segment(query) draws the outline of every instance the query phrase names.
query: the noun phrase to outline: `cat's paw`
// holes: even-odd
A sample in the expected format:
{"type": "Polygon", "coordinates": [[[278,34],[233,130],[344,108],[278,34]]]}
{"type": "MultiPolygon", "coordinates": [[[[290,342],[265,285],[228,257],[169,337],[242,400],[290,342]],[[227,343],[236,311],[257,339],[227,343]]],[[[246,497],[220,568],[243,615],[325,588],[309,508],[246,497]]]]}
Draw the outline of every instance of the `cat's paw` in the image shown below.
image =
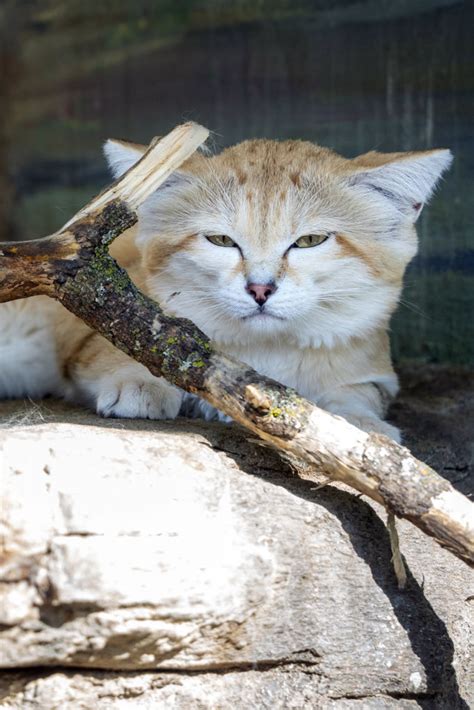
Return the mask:
{"type": "Polygon", "coordinates": [[[147,377],[126,377],[127,373],[119,372],[114,375],[105,378],[101,381],[96,403],[97,413],[105,417],[158,419],[173,419],[177,417],[180,409],[183,394],[180,390],[161,378],[147,377]]]}
{"type": "Polygon", "coordinates": [[[387,422],[376,417],[364,416],[350,416],[348,415],[344,417],[352,424],[362,430],[368,432],[375,432],[386,436],[398,443],[401,443],[401,433],[396,427],[387,422]]]}

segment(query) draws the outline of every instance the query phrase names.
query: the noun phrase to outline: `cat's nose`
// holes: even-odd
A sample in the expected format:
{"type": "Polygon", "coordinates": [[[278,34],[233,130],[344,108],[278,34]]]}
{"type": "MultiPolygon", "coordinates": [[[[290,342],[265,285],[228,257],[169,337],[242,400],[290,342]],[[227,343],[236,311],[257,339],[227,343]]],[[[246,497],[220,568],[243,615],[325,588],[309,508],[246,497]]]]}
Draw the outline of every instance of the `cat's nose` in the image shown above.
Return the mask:
{"type": "Polygon", "coordinates": [[[262,305],[266,302],[270,295],[276,292],[277,286],[272,282],[266,284],[262,284],[248,283],[246,287],[247,292],[253,297],[257,304],[262,305]]]}

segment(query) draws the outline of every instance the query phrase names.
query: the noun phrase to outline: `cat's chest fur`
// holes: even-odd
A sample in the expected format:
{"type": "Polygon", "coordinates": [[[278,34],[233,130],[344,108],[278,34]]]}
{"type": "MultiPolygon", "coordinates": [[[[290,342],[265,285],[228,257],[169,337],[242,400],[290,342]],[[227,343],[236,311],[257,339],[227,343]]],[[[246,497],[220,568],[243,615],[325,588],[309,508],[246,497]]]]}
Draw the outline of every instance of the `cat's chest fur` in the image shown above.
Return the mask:
{"type": "Polygon", "coordinates": [[[282,344],[278,346],[270,344],[243,347],[238,344],[230,345],[226,344],[222,349],[229,355],[248,364],[254,369],[263,374],[296,389],[306,397],[315,398],[324,386],[328,373],[324,355],[319,357],[316,351],[308,348],[302,349],[290,344],[282,344]]]}
{"type": "Polygon", "coordinates": [[[355,341],[336,347],[330,348],[322,346],[318,348],[300,347],[296,344],[280,342],[250,345],[243,346],[237,343],[220,346],[226,353],[246,363],[259,372],[295,389],[305,397],[316,403],[327,392],[344,385],[348,385],[375,382],[390,391],[396,389],[396,379],[387,360],[387,348],[380,348],[380,341],[386,337],[384,333],[375,333],[365,342],[355,341]]]}
{"type": "MultiPolygon", "coordinates": [[[[291,343],[271,342],[243,346],[238,343],[214,344],[227,354],[247,364],[259,372],[297,390],[303,396],[317,404],[321,403],[327,395],[347,386],[370,383],[375,384],[392,397],[397,391],[397,379],[389,364],[389,357],[387,348],[380,347],[387,337],[384,331],[374,333],[366,342],[356,341],[332,348],[303,348],[291,343]]],[[[185,395],[182,413],[191,416],[201,416],[208,420],[218,418],[224,421],[230,421],[208,403],[192,395],[185,395]]]]}

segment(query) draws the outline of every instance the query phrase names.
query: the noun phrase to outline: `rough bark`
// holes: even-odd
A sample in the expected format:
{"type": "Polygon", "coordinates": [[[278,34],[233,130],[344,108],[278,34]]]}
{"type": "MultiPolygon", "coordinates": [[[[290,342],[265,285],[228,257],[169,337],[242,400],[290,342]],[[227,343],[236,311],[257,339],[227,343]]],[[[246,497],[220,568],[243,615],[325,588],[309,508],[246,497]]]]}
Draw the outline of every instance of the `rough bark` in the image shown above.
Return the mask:
{"type": "Polygon", "coordinates": [[[3,546],[0,597],[0,666],[10,670],[0,680],[9,710],[67,710],[78,707],[143,708],[335,708],[467,708],[472,699],[473,648],[472,571],[403,521],[399,529],[408,567],[408,586],[401,594],[390,566],[390,543],[384,524],[373,508],[350,492],[331,486],[321,489],[291,474],[275,452],[253,445],[238,427],[185,420],[159,422],[103,420],[82,410],[47,402],[36,408],[9,402],[1,406],[0,452],[3,463],[3,546]]]}
{"type": "Polygon", "coordinates": [[[140,162],[67,224],[60,233],[47,239],[13,245],[0,245],[0,301],[40,293],[53,296],[126,353],[145,365],[154,375],[162,375],[178,386],[204,398],[270,444],[305,463],[305,475],[311,478],[317,470],[318,481],[321,472],[366,494],[398,516],[409,520],[467,563],[474,565],[474,505],[433,470],[413,457],[408,450],[381,435],[362,432],[341,418],[330,415],[303,398],[295,391],[257,373],[250,368],[214,350],[208,338],[192,322],[166,316],[157,304],[140,293],[108,254],[108,244],[136,221],[135,209],[206,137],[208,131],[191,123],[177,129],[149,149],[140,162]]]}

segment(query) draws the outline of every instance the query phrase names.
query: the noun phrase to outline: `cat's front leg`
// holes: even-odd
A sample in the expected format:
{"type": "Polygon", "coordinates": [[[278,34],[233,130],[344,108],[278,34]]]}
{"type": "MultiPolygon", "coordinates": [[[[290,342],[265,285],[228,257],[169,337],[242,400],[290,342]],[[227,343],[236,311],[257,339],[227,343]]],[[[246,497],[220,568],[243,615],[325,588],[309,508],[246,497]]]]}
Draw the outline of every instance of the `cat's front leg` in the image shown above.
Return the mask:
{"type": "Polygon", "coordinates": [[[364,431],[382,433],[400,444],[401,438],[400,431],[394,426],[383,420],[390,397],[383,389],[373,383],[365,383],[363,384],[342,386],[325,393],[316,402],[318,406],[333,414],[344,417],[348,421],[364,431]]]}
{"type": "Polygon", "coordinates": [[[82,347],[77,348],[69,357],[63,367],[67,379],[66,396],[69,400],[86,403],[94,407],[98,414],[105,417],[163,419],[173,419],[178,415],[182,400],[183,392],[162,378],[155,377],[142,365],[136,362],[114,347],[99,335],[91,332],[84,340],[82,347]]]}

